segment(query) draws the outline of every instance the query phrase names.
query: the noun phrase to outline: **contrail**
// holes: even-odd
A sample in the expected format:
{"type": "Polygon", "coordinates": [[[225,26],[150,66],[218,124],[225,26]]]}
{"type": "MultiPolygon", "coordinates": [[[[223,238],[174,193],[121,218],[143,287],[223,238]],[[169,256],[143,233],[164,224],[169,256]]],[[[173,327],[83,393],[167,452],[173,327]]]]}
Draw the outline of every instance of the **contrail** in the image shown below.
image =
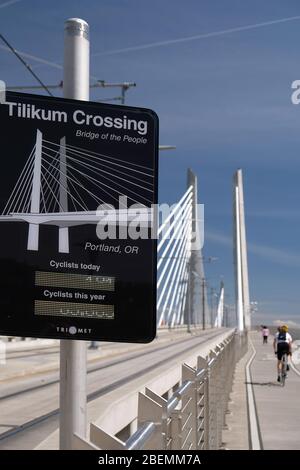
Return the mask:
{"type": "Polygon", "coordinates": [[[294,16],[275,20],[242,26],[223,30],[180,38],[157,42],[136,46],[120,49],[103,52],[94,53],[92,56],[97,56],[112,55],[116,54],[142,50],[158,47],[165,46],[192,41],[214,37],[220,36],[232,33],[261,28],[267,26],[298,20],[300,19],[300,16],[294,16]]]}
{"type": "Polygon", "coordinates": [[[2,4],[0,4],[0,9],[11,5],[19,2],[23,0],[11,0],[9,1],[8,1],[2,4]]]}
{"type": "MultiPolygon", "coordinates": [[[[42,64],[58,69],[62,70],[64,66],[58,63],[46,60],[37,56],[26,53],[16,49],[19,55],[28,59],[30,59],[41,64],[42,64]]],[[[7,46],[1,45],[0,44],[0,49],[7,50],[5,51],[11,52],[9,48],[7,46]]],[[[90,78],[93,79],[98,80],[98,77],[91,75],[90,74],[90,78]]]]}
{"type": "MultiPolygon", "coordinates": [[[[35,61],[43,64],[51,66],[56,68],[61,69],[64,67],[54,62],[48,61],[39,57],[33,55],[17,50],[17,51],[21,56],[35,61]]],[[[0,49],[6,50],[10,52],[10,49],[6,46],[0,45],[0,49]]]]}

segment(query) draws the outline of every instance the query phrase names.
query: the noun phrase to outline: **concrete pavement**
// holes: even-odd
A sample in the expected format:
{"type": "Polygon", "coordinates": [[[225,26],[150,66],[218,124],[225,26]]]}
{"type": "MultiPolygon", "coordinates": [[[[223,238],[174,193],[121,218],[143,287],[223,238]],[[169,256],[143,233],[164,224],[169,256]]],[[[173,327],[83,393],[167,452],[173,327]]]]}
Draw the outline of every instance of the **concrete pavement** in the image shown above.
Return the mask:
{"type": "Polygon", "coordinates": [[[252,352],[249,350],[240,360],[237,364],[234,376],[232,391],[230,395],[230,399],[228,405],[228,412],[226,416],[226,425],[222,434],[223,444],[224,448],[231,450],[249,450],[249,429],[248,419],[247,396],[245,368],[251,356],[252,352]]]}
{"type": "Polygon", "coordinates": [[[283,387],[277,382],[276,361],[272,345],[273,337],[269,338],[269,343],[265,345],[262,344],[261,334],[251,331],[250,336],[256,354],[251,365],[251,381],[254,393],[262,446],[266,450],[300,450],[300,444],[300,374],[298,374],[292,368],[288,374],[285,387],[283,387]]]}
{"type": "MultiPolygon", "coordinates": [[[[0,383],[18,379],[22,380],[32,376],[50,372],[57,371],[59,367],[59,340],[50,340],[38,339],[39,340],[16,341],[18,342],[5,343],[5,349],[4,354],[0,357],[3,359],[0,363],[0,383]]],[[[152,343],[144,344],[140,343],[120,343],[102,342],[98,343],[99,349],[88,349],[88,359],[89,363],[139,350],[143,351],[151,348],[155,343],[160,344],[171,342],[186,337],[186,327],[179,327],[174,329],[162,328],[158,330],[157,337],[152,343]]],[[[207,329],[203,334],[208,334],[212,330],[207,329]]],[[[202,330],[195,329],[195,332],[201,332],[202,330]]]]}

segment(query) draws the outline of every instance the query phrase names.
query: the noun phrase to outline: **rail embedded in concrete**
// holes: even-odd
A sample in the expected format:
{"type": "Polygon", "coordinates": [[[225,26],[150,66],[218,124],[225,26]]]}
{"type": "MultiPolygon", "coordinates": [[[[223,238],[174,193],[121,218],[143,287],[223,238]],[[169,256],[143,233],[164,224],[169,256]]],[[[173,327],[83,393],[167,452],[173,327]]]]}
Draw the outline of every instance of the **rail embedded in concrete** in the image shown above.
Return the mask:
{"type": "Polygon", "coordinates": [[[146,387],[144,393],[138,392],[137,429],[126,440],[122,440],[118,437],[107,432],[94,423],[90,425],[90,440],[85,440],[74,434],[73,445],[75,449],[83,448],[110,450],[156,449],[161,450],[216,450],[222,448],[222,436],[229,397],[231,390],[236,363],[247,351],[248,344],[247,335],[233,333],[212,350],[206,358],[198,356],[197,367],[194,368],[186,364],[182,365],[180,384],[173,384],[178,387],[170,393],[167,399],[146,387]]]}

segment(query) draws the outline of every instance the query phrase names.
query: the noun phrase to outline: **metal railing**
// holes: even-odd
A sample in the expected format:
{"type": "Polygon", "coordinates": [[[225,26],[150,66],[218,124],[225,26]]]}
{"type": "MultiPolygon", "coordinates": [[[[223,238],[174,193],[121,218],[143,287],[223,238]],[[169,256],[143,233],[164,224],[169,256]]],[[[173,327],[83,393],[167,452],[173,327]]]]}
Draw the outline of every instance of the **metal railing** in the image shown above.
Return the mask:
{"type": "Polygon", "coordinates": [[[181,383],[177,389],[166,399],[145,387],[145,393],[139,393],[137,418],[138,422],[137,430],[124,442],[92,423],[90,427],[90,441],[85,441],[78,436],[74,434],[74,448],[96,448],[108,450],[120,449],[127,450],[148,449],[171,450],[214,450],[222,448],[222,433],[225,423],[225,419],[236,363],[247,351],[247,334],[242,335],[234,333],[213,349],[206,358],[198,356],[197,367],[193,368],[186,364],[182,364],[181,383]]]}

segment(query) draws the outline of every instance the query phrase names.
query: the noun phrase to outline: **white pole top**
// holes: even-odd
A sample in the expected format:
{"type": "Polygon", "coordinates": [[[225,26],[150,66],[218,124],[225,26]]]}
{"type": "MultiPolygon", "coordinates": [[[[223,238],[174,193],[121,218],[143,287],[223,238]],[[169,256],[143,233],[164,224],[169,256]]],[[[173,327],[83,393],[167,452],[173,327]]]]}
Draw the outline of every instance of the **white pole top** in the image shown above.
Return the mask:
{"type": "Polygon", "coordinates": [[[72,18],[65,21],[65,35],[64,58],[64,72],[63,85],[64,97],[80,100],[89,100],[89,26],[87,22],[78,18],[72,18]]]}
{"type": "Polygon", "coordinates": [[[87,22],[86,21],[79,18],[70,18],[65,21],[65,30],[66,34],[73,36],[82,36],[86,38],[87,39],[89,39],[89,26],[87,22]]]}

